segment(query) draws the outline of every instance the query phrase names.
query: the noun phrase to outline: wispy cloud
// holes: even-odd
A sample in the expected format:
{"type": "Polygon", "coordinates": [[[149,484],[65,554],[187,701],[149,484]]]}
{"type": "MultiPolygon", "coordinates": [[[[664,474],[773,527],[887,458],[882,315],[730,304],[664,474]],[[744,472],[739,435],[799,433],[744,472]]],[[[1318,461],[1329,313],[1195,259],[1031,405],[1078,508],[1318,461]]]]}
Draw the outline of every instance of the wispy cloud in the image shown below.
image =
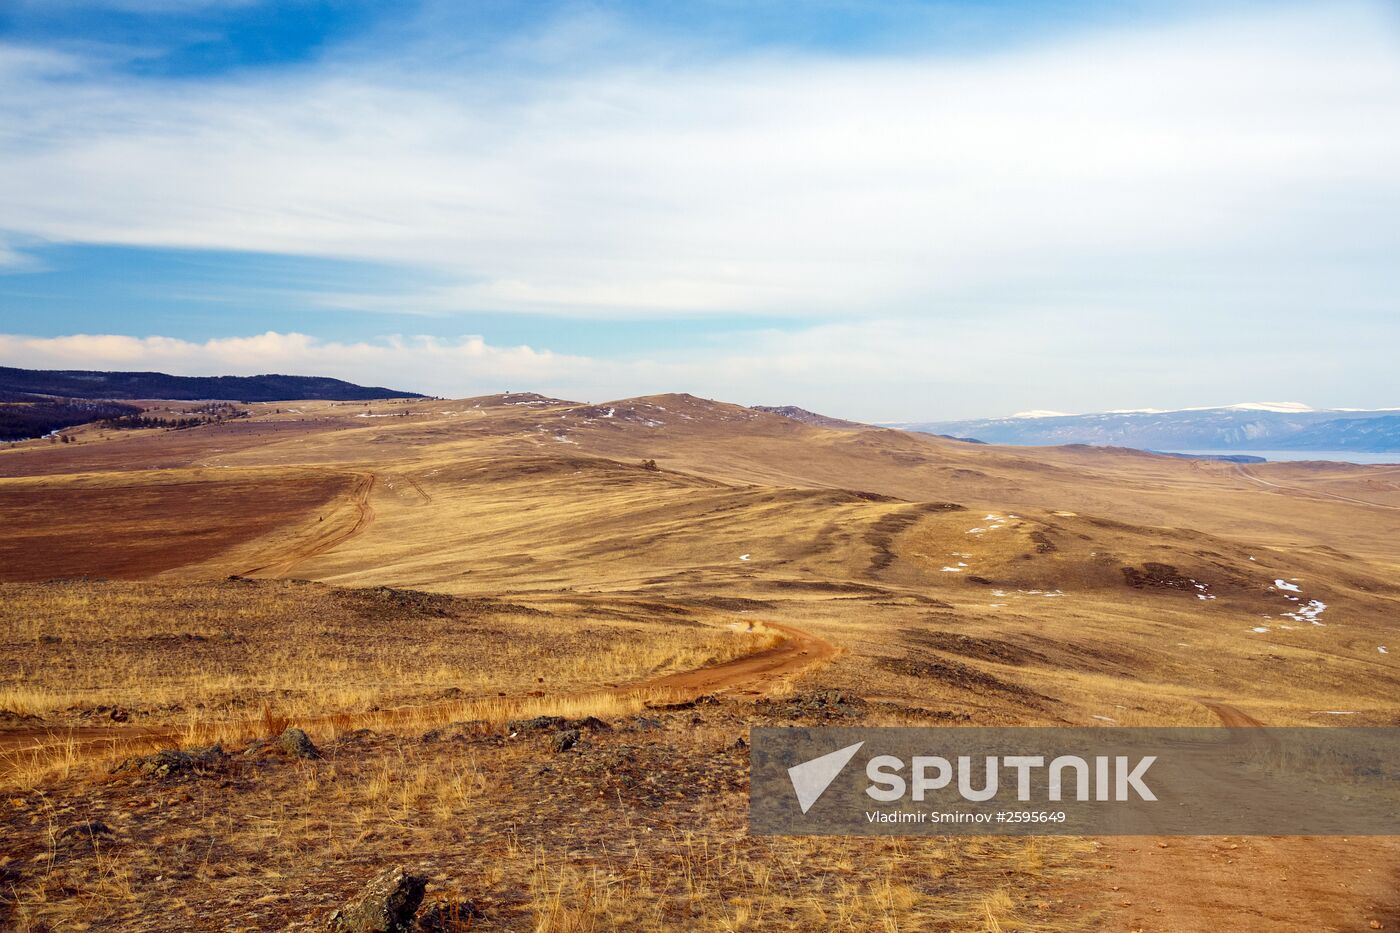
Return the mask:
{"type": "Polygon", "coordinates": [[[343,342],[322,340],[305,334],[269,332],[250,336],[191,341],[159,336],[139,337],[105,334],[81,334],[50,338],[0,334],[0,357],[25,361],[28,365],[44,368],[158,369],[192,375],[288,373],[317,373],[365,382],[381,377],[394,385],[453,394],[472,391],[493,392],[500,386],[556,382],[570,384],[597,364],[593,361],[525,347],[497,347],[474,335],[451,340],[429,337],[389,337],[376,341],[343,342]]]}
{"type": "Polygon", "coordinates": [[[1013,412],[1018,401],[1036,397],[1061,410],[1096,410],[1105,398],[1122,399],[1125,407],[1190,407],[1235,399],[1227,393],[1247,385],[1257,397],[1289,386],[1318,406],[1361,406],[1365,399],[1348,379],[1354,368],[1382,370],[1394,356],[1380,325],[1318,342],[1302,343],[1287,334],[1260,333],[1256,352],[1227,373],[1183,373],[1181,361],[1198,338],[1148,314],[1122,321],[1132,340],[1113,330],[1088,338],[1063,317],[1049,317],[1043,328],[968,319],[945,323],[902,319],[875,319],[745,333],[742,340],[710,339],[684,349],[632,353],[620,358],[557,353],[525,346],[497,346],[480,337],[398,336],[359,341],[323,340],[306,334],[274,332],[202,341],[104,334],[40,337],[0,334],[0,360],[29,367],[168,371],[191,375],[286,373],[324,375],[453,397],[527,388],[578,400],[597,401],[665,391],[683,391],[742,403],[801,404],[837,415],[874,421],[985,416],[1013,412]],[[1065,373],[1092,374],[1092,379],[1065,379],[1065,373]]]}
{"type": "MultiPolygon", "coordinates": [[[[1266,16],[1223,17],[1140,32],[1115,31],[1042,47],[973,58],[736,55],[719,62],[670,64],[640,37],[628,64],[526,75],[448,59],[424,68],[357,58],[298,73],[205,82],[144,82],[96,74],[57,82],[22,49],[0,52],[7,78],[0,176],[8,229],[51,240],[255,250],[372,259],[456,272],[461,284],[397,297],[405,310],[513,310],[598,316],[751,311],[805,315],[938,313],[1046,293],[1160,299],[1162,280],[1207,278],[1248,286],[1281,276],[1297,287],[1318,275],[1323,288],[1359,255],[1375,255],[1379,277],[1378,238],[1393,246],[1400,195],[1400,56],[1375,9],[1327,5],[1266,16]]],[[[339,295],[349,305],[380,301],[339,295]]]]}
{"type": "MultiPolygon", "coordinates": [[[[678,387],[762,401],[808,401],[861,417],[1187,404],[1264,394],[1342,405],[1394,401],[1393,367],[1370,348],[1400,341],[1390,297],[1400,292],[1400,32],[1383,3],[1264,5],[1070,34],[979,51],[736,47],[704,54],[606,16],[580,16],[483,51],[425,19],[294,66],[180,80],[136,78],[75,54],[0,44],[0,263],[18,261],[26,243],[96,243],[356,259],[404,270],[401,281],[318,285],[284,329],[334,336],[334,308],[452,318],[484,311],[582,319],[617,329],[619,351],[606,361],[568,352],[540,325],[542,351],[492,346],[488,339],[321,340],[293,335],[198,343],[70,337],[71,343],[0,343],[0,352],[75,365],[134,359],[197,371],[297,368],[452,392],[525,385],[592,397],[678,387]],[[683,316],[790,320],[783,333],[745,334],[735,347],[656,352],[625,339],[625,322],[683,316]],[[1347,344],[1344,366],[1307,353],[1347,344]],[[1182,398],[1182,371],[1206,383],[1182,398]]],[[[136,320],[110,329],[151,333],[136,320]]]]}

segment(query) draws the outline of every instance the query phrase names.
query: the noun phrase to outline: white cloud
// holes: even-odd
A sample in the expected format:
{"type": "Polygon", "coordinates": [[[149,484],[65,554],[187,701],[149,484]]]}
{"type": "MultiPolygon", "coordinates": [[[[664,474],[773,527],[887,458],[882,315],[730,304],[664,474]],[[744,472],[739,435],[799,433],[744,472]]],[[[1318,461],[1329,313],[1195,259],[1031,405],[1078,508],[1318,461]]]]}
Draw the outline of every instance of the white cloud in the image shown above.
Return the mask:
{"type": "Polygon", "coordinates": [[[406,70],[401,61],[349,60],[271,76],[192,82],[146,82],[97,73],[51,81],[65,61],[1,48],[0,193],[9,232],[51,240],[251,250],[360,258],[426,266],[455,283],[393,297],[327,294],[326,305],[443,313],[485,309],[627,317],[696,312],[900,316],[997,315],[1005,305],[1150,304],[1168,312],[1171,288],[1197,288],[1216,311],[1239,300],[1295,306],[1394,287],[1400,183],[1400,56],[1380,6],[1328,4],[1091,35],[1052,45],[970,57],[739,54],[702,64],[668,62],[640,37],[623,65],[488,72],[450,55],[406,70]]]}
{"type": "MultiPolygon", "coordinates": [[[[1238,397],[1304,397],[1315,406],[1395,404],[1393,297],[1400,284],[1400,55],[1394,21],[1379,2],[1276,6],[965,55],[732,52],[721,58],[688,55],[615,27],[596,17],[521,43],[488,65],[434,42],[384,51],[369,44],[295,69],[176,81],[123,78],[72,55],[0,45],[0,272],[22,269],[24,246],[45,241],[227,249],[373,260],[422,268],[433,285],[364,295],[330,287],[286,329],[335,328],[326,307],[443,315],[486,309],[622,320],[713,313],[791,318],[788,329],[652,352],[620,335],[610,359],[491,344],[480,337],[334,341],[287,332],[201,342],[124,336],[0,337],[0,361],[19,366],[151,369],[197,374],[297,371],[455,396],[523,387],[590,401],[672,389],[744,402],[790,403],[871,420],[993,415],[1025,408],[1188,407],[1238,397]],[[612,63],[573,50],[606,46],[612,63]]],[[[44,321],[5,320],[14,333],[48,330],[44,321]]]]}
{"type": "Polygon", "coordinates": [[[0,334],[0,359],[29,368],[136,370],[159,370],[185,375],[251,375],[275,372],[334,376],[361,383],[385,384],[391,387],[455,395],[497,392],[503,388],[560,383],[575,384],[596,372],[600,364],[587,359],[518,347],[494,347],[475,335],[452,340],[429,337],[391,337],[376,341],[343,342],[325,341],[299,333],[269,332],[245,337],[219,338],[198,342],[159,336],[90,335],[86,334],[51,337],[0,334]]]}
{"type": "Polygon", "coordinates": [[[1281,339],[1265,341],[1260,359],[1240,362],[1226,383],[1202,373],[1185,379],[1179,361],[1193,339],[1145,316],[1127,322],[1134,339],[1124,344],[1107,331],[1088,341],[1068,325],[1035,328],[968,319],[949,323],[880,319],[744,334],[742,340],[713,339],[684,349],[607,359],[491,344],[482,338],[391,337],[369,341],[328,341],[294,332],[194,341],[159,336],[83,335],[44,337],[0,334],[0,363],[31,368],[153,370],[188,375],[284,373],[327,376],[450,397],[526,389],[583,401],[598,401],[677,390],[744,404],[797,404],[835,415],[871,421],[946,419],[1006,414],[1025,398],[1039,398],[1060,410],[1099,410],[1105,397],[1175,408],[1219,403],[1234,386],[1248,385],[1263,393],[1292,389],[1322,407],[1355,405],[1357,396],[1347,392],[1349,370],[1393,363],[1390,343],[1364,332],[1343,366],[1318,367],[1316,358],[1334,356],[1333,348],[1281,339]],[[1092,381],[1066,380],[1065,373],[1093,372],[1092,381]]]}

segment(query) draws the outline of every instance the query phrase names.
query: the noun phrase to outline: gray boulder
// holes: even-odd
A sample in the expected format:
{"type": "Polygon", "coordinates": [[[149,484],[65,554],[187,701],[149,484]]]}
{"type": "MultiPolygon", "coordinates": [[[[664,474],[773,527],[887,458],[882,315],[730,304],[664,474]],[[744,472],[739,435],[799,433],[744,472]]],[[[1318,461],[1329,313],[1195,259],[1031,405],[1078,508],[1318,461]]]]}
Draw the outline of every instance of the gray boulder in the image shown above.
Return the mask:
{"type": "Polygon", "coordinates": [[[370,881],[358,896],[330,915],[327,926],[337,933],[407,933],[414,928],[414,915],[423,899],[427,878],[407,873],[401,866],[386,870],[370,881]]]}
{"type": "Polygon", "coordinates": [[[303,730],[295,727],[288,727],[277,739],[275,743],[278,749],[288,756],[309,759],[319,759],[323,756],[303,730]]]}

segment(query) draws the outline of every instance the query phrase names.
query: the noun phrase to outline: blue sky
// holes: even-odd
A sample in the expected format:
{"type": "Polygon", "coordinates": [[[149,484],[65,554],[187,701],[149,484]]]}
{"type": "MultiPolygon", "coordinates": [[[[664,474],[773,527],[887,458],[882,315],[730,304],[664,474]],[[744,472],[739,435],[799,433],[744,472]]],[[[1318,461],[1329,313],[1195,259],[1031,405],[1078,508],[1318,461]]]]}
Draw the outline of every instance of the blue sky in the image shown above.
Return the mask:
{"type": "Polygon", "coordinates": [[[195,372],[299,371],[452,395],[529,388],[587,400],[674,389],[749,403],[795,403],[869,421],[969,417],[1019,410],[1189,406],[1264,397],[1355,408],[1400,404],[1392,347],[1400,344],[1400,24],[1391,3],[814,2],[697,4],[260,2],[248,0],[13,0],[0,11],[0,364],[195,372]]]}

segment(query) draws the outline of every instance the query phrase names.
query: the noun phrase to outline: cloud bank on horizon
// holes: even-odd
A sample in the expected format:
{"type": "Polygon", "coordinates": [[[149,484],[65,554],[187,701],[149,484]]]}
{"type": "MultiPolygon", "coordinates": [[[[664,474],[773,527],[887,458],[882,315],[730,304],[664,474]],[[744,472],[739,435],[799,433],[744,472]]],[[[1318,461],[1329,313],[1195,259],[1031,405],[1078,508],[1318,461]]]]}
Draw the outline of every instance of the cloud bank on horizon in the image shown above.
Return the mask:
{"type": "Polygon", "coordinates": [[[974,417],[1025,409],[1181,407],[1238,397],[1303,397],[1320,406],[1375,407],[1399,403],[1392,348],[1400,343],[1400,21],[1384,2],[1083,5],[1069,18],[1062,4],[862,2],[785,5],[501,4],[404,6],[310,0],[19,0],[0,20],[0,362],[33,367],[161,369],[186,373],[300,371],[452,395],[525,388],[590,399],[678,389],[747,402],[789,402],[871,421],[974,417]]]}

